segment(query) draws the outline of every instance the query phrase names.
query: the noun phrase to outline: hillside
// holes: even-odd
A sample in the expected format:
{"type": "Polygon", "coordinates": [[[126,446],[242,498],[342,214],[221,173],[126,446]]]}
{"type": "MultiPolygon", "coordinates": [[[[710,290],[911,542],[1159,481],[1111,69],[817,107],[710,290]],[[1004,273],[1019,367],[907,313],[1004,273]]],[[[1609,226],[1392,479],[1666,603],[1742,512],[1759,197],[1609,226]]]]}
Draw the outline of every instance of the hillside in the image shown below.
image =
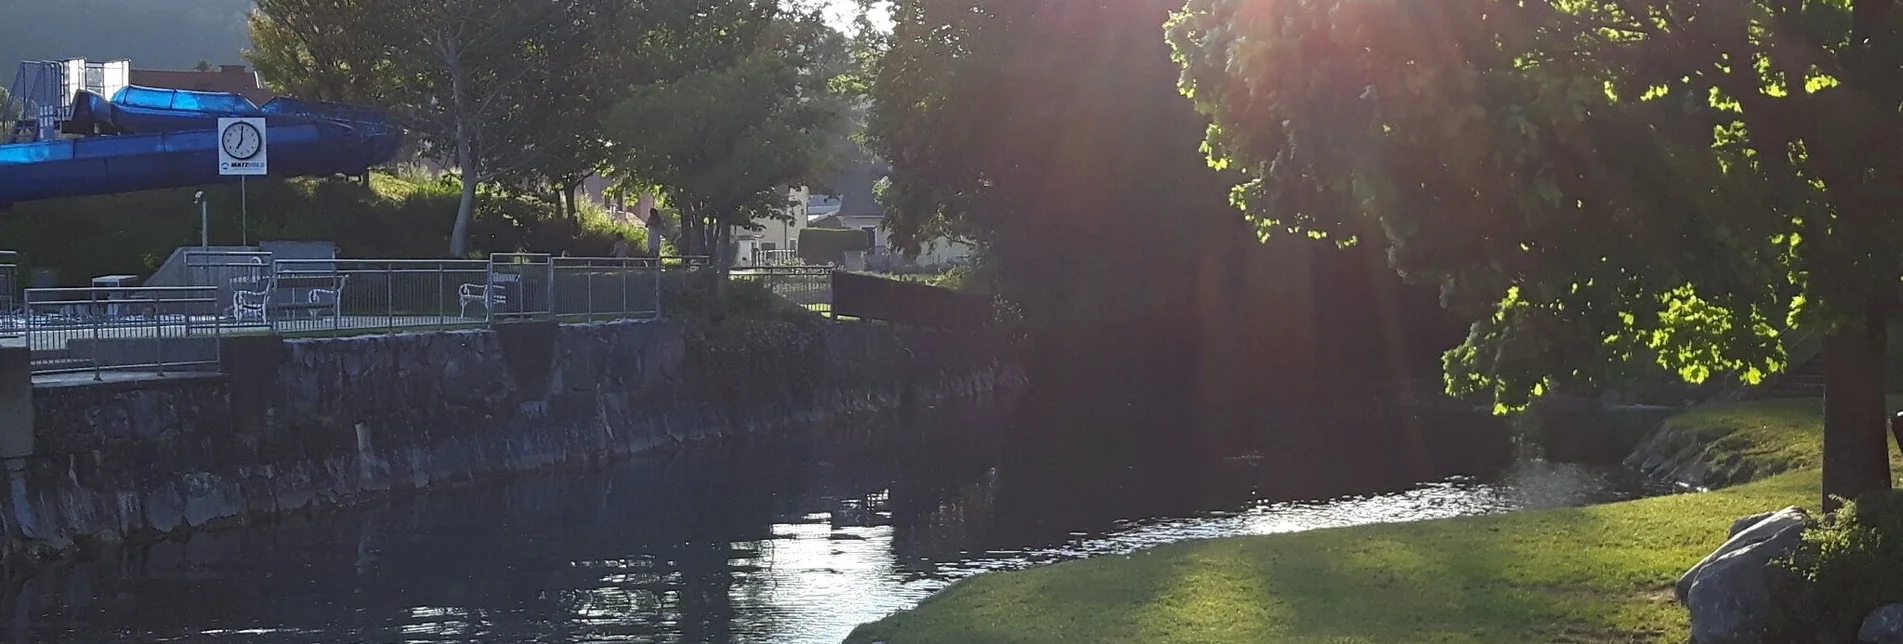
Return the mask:
{"type": "Polygon", "coordinates": [[[82,57],[93,59],[130,59],[138,69],[188,69],[201,60],[226,64],[241,63],[241,51],[249,45],[244,13],[254,4],[247,0],[0,0],[0,77],[0,84],[11,84],[17,63],[22,60],[82,57]]]}
{"type": "MultiPolygon", "coordinates": [[[[92,276],[107,274],[149,274],[177,247],[198,243],[199,213],[191,197],[200,188],[208,195],[212,244],[237,244],[245,239],[335,241],[345,257],[442,257],[460,196],[455,183],[436,176],[377,173],[368,187],[342,179],[261,180],[250,183],[248,216],[240,214],[238,187],[229,184],[21,203],[0,212],[0,249],[19,251],[24,265],[54,271],[60,285],[82,285],[92,276]]],[[[484,191],[469,234],[474,257],[495,251],[533,250],[587,256],[608,256],[617,237],[627,237],[638,247],[645,245],[644,231],[612,220],[597,206],[585,200],[580,218],[557,217],[552,203],[531,197],[484,191]]]]}

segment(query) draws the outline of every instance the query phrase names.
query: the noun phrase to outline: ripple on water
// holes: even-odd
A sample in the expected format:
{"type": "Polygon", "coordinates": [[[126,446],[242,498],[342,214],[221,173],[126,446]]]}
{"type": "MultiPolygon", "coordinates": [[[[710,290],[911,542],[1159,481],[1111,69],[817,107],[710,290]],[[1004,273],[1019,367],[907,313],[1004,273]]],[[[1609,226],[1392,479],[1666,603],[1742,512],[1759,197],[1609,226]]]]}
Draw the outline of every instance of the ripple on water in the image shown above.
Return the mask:
{"type": "Polygon", "coordinates": [[[981,500],[948,510],[947,526],[895,522],[887,494],[824,501],[833,512],[811,512],[806,502],[734,513],[748,520],[729,524],[713,511],[656,516],[624,510],[623,497],[585,498],[601,482],[584,478],[571,490],[554,483],[547,511],[513,510],[493,523],[464,521],[462,511],[483,505],[456,500],[407,523],[376,513],[296,532],[211,535],[182,544],[160,544],[142,556],[95,564],[13,599],[47,605],[3,614],[35,617],[0,630],[6,641],[409,642],[713,642],[834,643],[856,626],[908,608],[962,578],[1075,559],[1122,555],[1167,543],[1597,503],[1657,492],[1610,472],[1538,463],[1519,466],[1494,480],[1449,479],[1401,491],[1312,501],[1251,503],[1199,513],[1105,522],[1101,532],[1063,526],[1050,541],[982,534],[990,512],[981,500]],[[661,521],[682,522],[679,531],[650,528],[661,521]]]}

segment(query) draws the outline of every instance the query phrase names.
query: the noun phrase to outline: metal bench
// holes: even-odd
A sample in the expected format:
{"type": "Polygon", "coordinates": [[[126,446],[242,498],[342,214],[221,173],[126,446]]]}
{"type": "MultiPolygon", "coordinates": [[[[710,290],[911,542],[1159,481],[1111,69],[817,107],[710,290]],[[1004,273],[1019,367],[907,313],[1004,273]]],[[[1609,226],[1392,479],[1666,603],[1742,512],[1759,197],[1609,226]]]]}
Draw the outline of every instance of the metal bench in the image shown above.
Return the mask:
{"type": "Polygon", "coordinates": [[[459,316],[467,319],[470,305],[479,303],[488,314],[492,315],[497,312],[498,307],[506,307],[510,299],[509,287],[519,284],[521,276],[516,274],[496,272],[492,270],[487,275],[485,283],[463,283],[458,289],[460,307],[459,316]]]}
{"type": "Polygon", "coordinates": [[[336,273],[311,273],[279,272],[267,276],[259,289],[234,289],[231,309],[236,320],[241,322],[250,318],[266,324],[281,318],[280,313],[313,312],[329,311],[334,317],[341,317],[341,297],[348,276],[336,273]]]}

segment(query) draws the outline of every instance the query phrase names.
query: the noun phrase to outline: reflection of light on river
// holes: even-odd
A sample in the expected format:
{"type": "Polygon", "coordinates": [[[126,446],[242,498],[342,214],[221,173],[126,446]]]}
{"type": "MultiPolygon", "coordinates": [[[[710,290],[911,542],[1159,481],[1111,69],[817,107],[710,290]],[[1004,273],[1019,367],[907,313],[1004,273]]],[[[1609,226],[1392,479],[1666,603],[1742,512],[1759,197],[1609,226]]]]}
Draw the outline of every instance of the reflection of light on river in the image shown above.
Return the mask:
{"type": "Polygon", "coordinates": [[[1129,553],[1144,548],[1189,540],[1279,533],[1381,523],[1425,520],[1614,501],[1634,495],[1608,482],[1606,474],[1575,466],[1535,463],[1519,465],[1494,484],[1459,477],[1397,493],[1347,497],[1332,500],[1258,504],[1234,512],[1213,512],[1194,517],[1125,522],[1106,535],[1073,534],[1073,540],[1058,547],[966,553],[962,560],[933,562],[936,572],[922,576],[899,574],[890,527],[832,529],[828,514],[809,515],[806,522],[774,525],[775,540],[761,544],[755,579],[764,592],[734,590],[736,606],[763,600],[768,606],[758,606],[767,616],[747,641],[802,642],[839,642],[856,626],[910,607],[954,581],[983,572],[1015,569],[1067,560],[1129,553]]]}
{"type": "MultiPolygon", "coordinates": [[[[118,552],[119,559],[82,564],[27,579],[11,606],[0,604],[0,643],[113,641],[287,644],[294,642],[790,642],[837,643],[857,625],[915,605],[949,584],[982,572],[1113,554],[1174,542],[1595,503],[1655,492],[1598,470],[1531,463],[1493,480],[1452,479],[1403,491],[1308,502],[1243,502],[1256,484],[1276,489],[1272,476],[1210,476],[1223,501],[1184,500],[1162,508],[1223,507],[1217,512],[1160,509],[1119,488],[1080,487],[1033,495],[1002,496],[996,469],[971,469],[921,492],[917,482],[889,476],[812,487],[787,495],[772,495],[774,479],[734,480],[692,469],[671,477],[660,466],[617,470],[610,475],[530,479],[508,486],[428,496],[342,520],[254,532],[215,533],[118,552]],[[1058,506],[1095,489],[1105,503],[1074,514],[1058,506]],[[1112,522],[1120,511],[1156,518],[1112,522]],[[712,481],[732,484],[699,494],[712,481]]],[[[709,461],[681,460],[663,464],[684,467],[709,461]]]]}

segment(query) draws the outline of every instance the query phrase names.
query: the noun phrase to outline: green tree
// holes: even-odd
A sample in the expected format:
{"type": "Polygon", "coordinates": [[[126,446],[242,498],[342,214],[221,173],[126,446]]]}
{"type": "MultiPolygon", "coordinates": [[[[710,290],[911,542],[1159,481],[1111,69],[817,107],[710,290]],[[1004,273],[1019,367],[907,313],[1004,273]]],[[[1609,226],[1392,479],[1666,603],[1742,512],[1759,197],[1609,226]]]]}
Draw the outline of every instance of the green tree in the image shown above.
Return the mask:
{"type": "Polygon", "coordinates": [[[542,3],[501,0],[262,0],[251,18],[255,46],[248,55],[277,89],[300,97],[375,105],[386,109],[409,129],[422,154],[456,167],[463,195],[448,246],[452,255],[464,254],[479,185],[501,181],[514,188],[537,184],[557,185],[571,209],[573,187],[603,164],[607,146],[597,131],[600,118],[625,88],[683,74],[706,65],[726,63],[771,14],[771,1],[667,0],[631,4],[621,0],[550,0],[542,3]]]}
{"type": "Polygon", "coordinates": [[[829,135],[839,126],[841,104],[831,85],[846,51],[843,35],[827,26],[815,12],[790,12],[762,32],[748,54],[728,66],[691,73],[681,78],[637,87],[608,119],[606,131],[615,143],[612,159],[618,174],[630,182],[658,186],[661,195],[681,212],[684,253],[727,256],[733,227],[758,228],[757,220],[787,216],[788,189],[811,181],[826,164],[829,135]]]}
{"type": "Polygon", "coordinates": [[[264,0],[251,17],[256,47],[249,56],[279,89],[310,98],[368,103],[385,107],[417,137],[427,155],[453,163],[460,175],[462,196],[447,246],[452,256],[464,255],[479,186],[530,160],[535,151],[515,129],[524,121],[523,103],[541,59],[527,55],[558,37],[565,5],[583,0],[529,3],[494,0],[264,0]]]}
{"type": "Polygon", "coordinates": [[[0,87],[0,142],[10,141],[15,123],[24,108],[13,100],[9,90],[4,87],[0,87]]]}
{"type": "Polygon", "coordinates": [[[1002,280],[1001,287],[1054,342],[1128,347],[1131,329],[1143,329],[1160,355],[1190,356],[1182,326],[1192,325],[1189,285],[1205,259],[1226,256],[1233,241],[1249,234],[1222,197],[1228,180],[1205,165],[1195,143],[1204,122],[1174,91],[1178,71],[1157,35],[1177,2],[1169,0],[1087,3],[1064,0],[900,0],[892,5],[894,28],[878,53],[871,84],[872,106],[866,137],[871,148],[892,167],[881,200],[894,244],[912,249],[942,235],[977,240],[1002,280]]]}
{"type": "Polygon", "coordinates": [[[403,82],[393,61],[410,35],[401,20],[397,0],[258,0],[248,19],[252,45],[243,54],[275,92],[304,99],[382,106],[391,101],[398,83],[403,82]]]}
{"type": "Polygon", "coordinates": [[[1255,2],[1244,0],[1191,0],[1170,26],[1184,91],[1213,121],[1205,137],[1212,163],[1247,173],[1232,197],[1265,234],[1297,233],[1389,247],[1392,267],[1414,280],[1441,285],[1446,306],[1476,321],[1466,342],[1446,355],[1447,387],[1456,394],[1483,393],[1509,408],[1568,384],[1603,382],[1614,369],[1645,356],[1695,382],[1721,373],[1756,381],[1783,367],[1791,328],[1821,332],[1827,379],[1824,493],[1847,496],[1890,487],[1884,425],[1884,325],[1899,279],[1896,212],[1903,203],[1903,159],[1891,153],[1903,128],[1897,105],[1903,100],[1903,19],[1886,0],[1767,0],[1709,3],[1639,0],[1510,2],[1503,0],[1255,2]]]}

